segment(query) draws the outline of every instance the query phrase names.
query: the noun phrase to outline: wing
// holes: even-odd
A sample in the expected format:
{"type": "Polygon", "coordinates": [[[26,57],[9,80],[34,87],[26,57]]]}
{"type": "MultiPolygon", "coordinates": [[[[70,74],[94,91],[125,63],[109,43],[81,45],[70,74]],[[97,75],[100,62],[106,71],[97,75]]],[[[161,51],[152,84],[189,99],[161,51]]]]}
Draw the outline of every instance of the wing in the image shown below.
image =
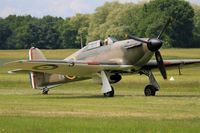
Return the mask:
{"type": "Polygon", "coordinates": [[[74,61],[56,60],[35,61],[23,60],[18,60],[20,61],[16,61],[5,64],[5,66],[11,68],[15,70],[25,71],[40,72],[52,74],[60,74],[65,75],[76,76],[91,75],[91,74],[99,72],[103,70],[122,70],[127,69],[132,67],[132,65],[120,65],[112,63],[113,64],[110,64],[101,62],[74,61]]]}
{"type": "MultiPolygon", "coordinates": [[[[70,75],[73,76],[86,76],[99,72],[103,70],[106,71],[110,71],[124,73],[134,73],[135,71],[136,70],[132,71],[129,70],[133,70],[133,65],[120,65],[113,63],[98,62],[82,61],[75,61],[55,60],[36,61],[22,60],[18,60],[20,61],[16,61],[5,64],[5,66],[10,68],[14,70],[9,71],[10,73],[19,72],[31,72],[29,71],[36,72],[40,72],[52,74],[70,75]]],[[[165,67],[169,69],[174,69],[178,67],[196,67],[200,67],[200,59],[184,60],[164,60],[165,67]]],[[[150,60],[146,65],[141,68],[142,69],[153,69],[158,68],[157,63],[155,60],[150,60]]]]}
{"type": "MultiPolygon", "coordinates": [[[[171,69],[173,69],[179,67],[183,67],[183,66],[188,68],[199,67],[200,67],[200,59],[183,59],[181,60],[164,60],[164,64],[166,68],[171,69]]],[[[145,68],[149,68],[151,69],[158,68],[156,60],[151,60],[144,66],[142,67],[145,68]]]]}

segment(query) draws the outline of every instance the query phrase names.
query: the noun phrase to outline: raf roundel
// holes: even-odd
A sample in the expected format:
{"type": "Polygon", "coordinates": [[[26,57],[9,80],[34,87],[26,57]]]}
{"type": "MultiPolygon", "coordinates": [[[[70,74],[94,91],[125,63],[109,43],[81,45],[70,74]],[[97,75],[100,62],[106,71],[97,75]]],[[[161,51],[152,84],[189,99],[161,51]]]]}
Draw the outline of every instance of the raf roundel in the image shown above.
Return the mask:
{"type": "Polygon", "coordinates": [[[39,65],[41,66],[37,66],[33,67],[33,69],[38,70],[52,70],[58,68],[58,66],[56,65],[39,65]]]}

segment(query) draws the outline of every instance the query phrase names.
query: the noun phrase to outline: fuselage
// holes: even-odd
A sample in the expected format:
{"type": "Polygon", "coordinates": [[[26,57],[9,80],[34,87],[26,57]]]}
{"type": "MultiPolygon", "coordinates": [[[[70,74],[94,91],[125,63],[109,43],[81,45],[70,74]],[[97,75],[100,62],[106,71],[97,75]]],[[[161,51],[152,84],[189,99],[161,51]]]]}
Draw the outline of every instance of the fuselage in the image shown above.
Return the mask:
{"type": "Polygon", "coordinates": [[[66,58],[65,60],[81,60],[93,62],[99,62],[102,64],[106,64],[129,65],[133,65],[134,70],[135,69],[139,69],[147,63],[152,57],[154,53],[149,50],[146,44],[136,41],[132,39],[127,39],[129,40],[118,41],[114,43],[109,45],[105,45],[93,46],[88,45],[81,49],[75,53],[66,58]]]}

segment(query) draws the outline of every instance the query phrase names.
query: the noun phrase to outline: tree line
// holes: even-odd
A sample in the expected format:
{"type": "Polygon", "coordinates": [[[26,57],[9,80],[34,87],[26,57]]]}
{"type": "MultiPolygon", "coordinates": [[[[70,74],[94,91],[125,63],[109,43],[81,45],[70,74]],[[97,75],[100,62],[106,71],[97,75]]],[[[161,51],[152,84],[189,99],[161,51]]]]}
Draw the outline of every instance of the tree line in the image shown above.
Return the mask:
{"type": "Polygon", "coordinates": [[[140,4],[128,3],[123,4],[116,2],[106,2],[103,6],[96,8],[96,11],[92,14],[77,14],[75,16],[64,19],[60,17],[45,16],[42,18],[33,17],[29,15],[25,16],[21,16],[11,15],[5,18],[0,18],[0,49],[27,49],[33,46],[44,49],[53,49],[76,48],[80,48],[82,44],[86,45],[88,42],[100,39],[105,39],[109,35],[121,40],[126,39],[124,35],[129,34],[141,37],[157,37],[162,28],[170,17],[172,21],[165,32],[162,37],[165,47],[183,47],[187,48],[196,47],[200,47],[200,6],[191,6],[188,2],[181,0],[152,0],[148,3],[138,3],[140,4]]]}

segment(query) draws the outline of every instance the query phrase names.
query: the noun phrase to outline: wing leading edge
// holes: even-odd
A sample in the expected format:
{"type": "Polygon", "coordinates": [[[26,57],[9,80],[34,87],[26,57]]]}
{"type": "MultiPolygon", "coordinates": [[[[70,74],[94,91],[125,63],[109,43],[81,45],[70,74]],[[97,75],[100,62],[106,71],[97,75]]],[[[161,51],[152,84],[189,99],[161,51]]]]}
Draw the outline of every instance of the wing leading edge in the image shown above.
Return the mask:
{"type": "MultiPolygon", "coordinates": [[[[188,68],[199,67],[200,65],[200,59],[181,59],[179,60],[164,60],[164,64],[166,68],[172,68],[172,69],[174,68],[181,67],[183,66],[188,68]]],[[[157,64],[156,60],[151,60],[144,66],[142,67],[144,68],[148,68],[152,69],[157,68],[157,64]]]]}

